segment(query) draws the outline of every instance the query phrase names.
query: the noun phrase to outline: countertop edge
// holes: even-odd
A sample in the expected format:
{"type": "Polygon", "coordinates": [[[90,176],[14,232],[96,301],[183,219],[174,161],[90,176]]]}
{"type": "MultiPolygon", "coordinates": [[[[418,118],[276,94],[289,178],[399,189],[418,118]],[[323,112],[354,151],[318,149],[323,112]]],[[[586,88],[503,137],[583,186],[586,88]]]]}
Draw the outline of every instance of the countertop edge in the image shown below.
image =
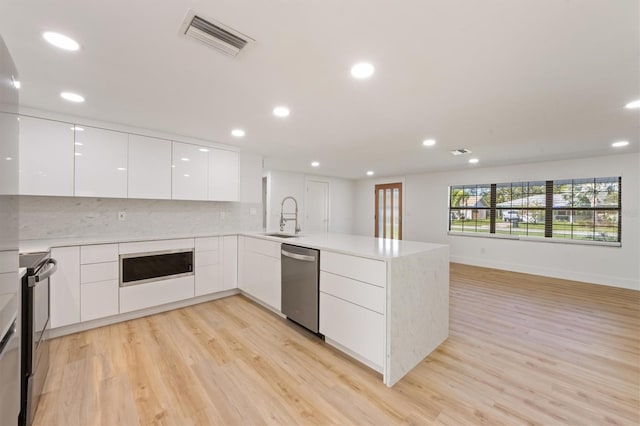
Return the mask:
{"type": "MultiPolygon", "coordinates": [[[[295,238],[285,238],[267,235],[263,233],[245,232],[241,232],[237,235],[253,238],[256,238],[275,242],[288,244],[336,253],[377,260],[386,261],[391,261],[394,259],[401,258],[421,253],[429,252],[435,250],[447,247],[449,246],[445,244],[420,242],[418,241],[405,241],[405,243],[418,244],[426,246],[419,250],[410,250],[409,252],[395,255],[382,255],[355,250],[343,249],[304,239],[306,237],[310,237],[303,234],[295,238]]],[[[351,236],[355,238],[367,238],[373,240],[380,240],[385,241],[387,240],[377,238],[358,235],[346,234],[332,234],[334,235],[351,236]]]]}

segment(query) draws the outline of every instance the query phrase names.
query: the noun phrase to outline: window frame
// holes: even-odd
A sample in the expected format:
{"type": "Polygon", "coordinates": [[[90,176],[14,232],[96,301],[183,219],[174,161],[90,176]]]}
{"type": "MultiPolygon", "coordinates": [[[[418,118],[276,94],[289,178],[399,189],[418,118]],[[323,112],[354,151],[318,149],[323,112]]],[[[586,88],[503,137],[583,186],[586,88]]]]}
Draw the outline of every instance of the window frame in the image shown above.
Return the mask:
{"type": "MultiPolygon", "coordinates": [[[[448,235],[537,241],[559,243],[611,246],[621,247],[622,243],[622,176],[573,179],[561,179],[541,181],[508,182],[489,184],[449,185],[448,190],[448,235]],[[454,191],[462,190],[463,194],[467,188],[481,188],[490,187],[490,206],[481,208],[489,212],[489,232],[478,232],[477,222],[475,227],[476,231],[465,231],[464,224],[460,231],[454,228],[454,215],[459,219],[461,213],[478,207],[461,206],[458,192],[457,205],[454,205],[454,191]],[[533,232],[529,233],[530,221],[504,219],[509,222],[509,232],[504,232],[505,228],[501,226],[497,231],[496,223],[502,223],[502,211],[516,210],[521,217],[530,217],[530,211],[538,211],[537,218],[545,217],[543,222],[538,222],[534,219],[534,224],[543,226],[531,226],[533,232]],[[608,183],[616,187],[617,195],[617,204],[598,205],[598,194],[604,192],[597,186],[608,183]],[[590,205],[575,205],[575,188],[580,185],[592,186],[592,197],[590,205]],[[554,204],[554,195],[558,196],[554,183],[571,185],[571,196],[565,205],[554,204]],[[616,230],[614,239],[607,240],[607,233],[598,230],[598,222],[603,216],[617,217],[616,225],[604,227],[616,230]],[[564,231],[557,228],[554,236],[554,227],[560,226],[554,219],[559,211],[566,211],[570,217],[568,225],[563,225],[564,231]],[[591,212],[585,217],[592,216],[592,225],[582,223],[573,220],[580,212],[591,212]],[[508,201],[497,202],[498,188],[510,187],[508,201]],[[528,206],[533,195],[544,196],[544,206],[528,206]],[[519,197],[515,200],[513,188],[520,188],[519,197]],[[513,203],[514,200],[520,201],[519,205],[504,206],[505,203],[513,203]],[[577,235],[586,236],[586,239],[574,238],[574,228],[577,235]],[[580,229],[590,230],[592,235],[580,233],[580,229]],[[544,194],[540,194],[540,188],[544,183],[544,194]],[[519,226],[521,221],[525,226],[524,232],[519,226]],[[603,241],[596,238],[600,231],[603,241]],[[538,187],[535,193],[530,191],[532,187],[538,187]],[[568,235],[567,239],[558,235],[568,235]],[[514,228],[519,228],[515,233],[514,228]]],[[[586,194],[588,199],[590,192],[583,190],[582,195],[586,194]]]]}

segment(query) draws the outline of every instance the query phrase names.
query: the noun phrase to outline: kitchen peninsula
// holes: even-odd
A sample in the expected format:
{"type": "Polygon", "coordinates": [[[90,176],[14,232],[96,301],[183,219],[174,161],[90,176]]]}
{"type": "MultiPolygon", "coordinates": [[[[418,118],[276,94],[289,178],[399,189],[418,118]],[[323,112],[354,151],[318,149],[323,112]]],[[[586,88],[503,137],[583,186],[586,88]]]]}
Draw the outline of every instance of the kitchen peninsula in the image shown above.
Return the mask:
{"type": "Polygon", "coordinates": [[[261,234],[242,234],[239,243],[239,287],[251,296],[252,288],[242,288],[246,280],[243,274],[249,273],[251,277],[265,276],[268,272],[243,267],[242,259],[251,258],[251,252],[270,251],[267,247],[251,244],[258,240],[270,240],[274,252],[281,242],[320,250],[320,331],[329,343],[383,374],[384,384],[392,386],[434,350],[449,336],[449,251],[446,245],[341,234],[325,233],[283,238],[261,234]]]}
{"type": "Polygon", "coordinates": [[[240,292],[280,314],[281,285],[280,244],[284,243],[320,250],[320,333],[325,336],[326,342],[381,373],[386,386],[392,386],[441,344],[449,334],[449,254],[447,245],[385,239],[343,234],[315,234],[283,237],[259,233],[226,233],[218,235],[170,235],[154,237],[92,237],[39,241],[22,241],[21,252],[48,250],[57,258],[61,272],[54,276],[51,289],[51,310],[53,335],[62,335],[236,294],[240,292]],[[134,286],[122,286],[118,271],[120,261],[133,253],[163,252],[168,250],[192,250],[194,254],[194,270],[192,275],[141,283],[134,286]]]}

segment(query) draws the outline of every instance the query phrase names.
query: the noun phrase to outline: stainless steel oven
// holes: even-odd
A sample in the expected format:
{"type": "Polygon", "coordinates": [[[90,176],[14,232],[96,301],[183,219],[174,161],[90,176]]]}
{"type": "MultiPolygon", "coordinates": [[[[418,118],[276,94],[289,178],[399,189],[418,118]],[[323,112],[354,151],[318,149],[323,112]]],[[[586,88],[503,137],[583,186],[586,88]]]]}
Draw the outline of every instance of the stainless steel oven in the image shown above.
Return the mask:
{"type": "Polygon", "coordinates": [[[22,281],[22,350],[21,359],[22,363],[21,372],[21,410],[19,420],[20,425],[31,425],[49,368],[49,344],[48,340],[49,320],[50,313],[49,308],[50,276],[54,274],[57,268],[55,259],[51,259],[48,252],[20,254],[20,266],[26,268],[26,273],[22,281]]]}
{"type": "MultiPolygon", "coordinates": [[[[15,425],[18,419],[19,401],[19,370],[20,366],[19,355],[19,350],[20,338],[18,330],[17,313],[17,295],[0,294],[0,412],[0,425],[15,425]]],[[[15,283],[16,277],[13,277],[15,283]]]]}

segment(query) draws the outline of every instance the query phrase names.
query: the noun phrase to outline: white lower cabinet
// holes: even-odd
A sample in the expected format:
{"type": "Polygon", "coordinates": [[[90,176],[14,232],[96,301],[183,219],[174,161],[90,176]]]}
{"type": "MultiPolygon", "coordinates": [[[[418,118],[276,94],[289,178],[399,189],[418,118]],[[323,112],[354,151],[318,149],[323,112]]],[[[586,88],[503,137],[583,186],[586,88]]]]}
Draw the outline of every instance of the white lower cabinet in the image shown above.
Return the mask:
{"type": "Polygon", "coordinates": [[[50,315],[51,327],[55,328],[73,324],[80,322],[81,318],[80,305],[81,305],[80,262],[80,246],[71,247],[53,248],[50,256],[58,262],[56,273],[50,278],[50,315]]]}
{"type": "Polygon", "coordinates": [[[222,266],[223,264],[222,285],[222,289],[225,290],[236,288],[238,287],[238,237],[234,235],[232,236],[224,236],[222,240],[223,242],[223,250],[222,255],[223,259],[222,266]]]}
{"type": "Polygon", "coordinates": [[[386,262],[378,260],[323,251],[321,254],[319,323],[320,331],[326,338],[331,340],[350,351],[366,363],[382,372],[385,358],[386,313],[386,262]]]}
{"type": "Polygon", "coordinates": [[[281,276],[280,253],[280,243],[247,237],[239,237],[239,250],[240,256],[238,260],[239,275],[240,279],[238,284],[240,289],[256,299],[270,306],[276,310],[281,312],[281,276]]]}
{"type": "Polygon", "coordinates": [[[194,286],[194,276],[186,276],[177,278],[129,286],[120,288],[119,294],[120,300],[120,313],[124,313],[169,303],[191,298],[195,297],[194,286]]]}
{"type": "MultiPolygon", "coordinates": [[[[112,316],[236,288],[238,281],[238,236],[193,238],[134,242],[129,243],[101,244],[56,248],[51,249],[51,256],[58,261],[58,269],[51,279],[50,301],[51,327],[56,328],[112,316]],[[169,279],[123,287],[119,287],[119,254],[127,254],[195,248],[194,275],[169,279]]],[[[265,302],[279,309],[279,260],[271,258],[272,266],[278,265],[277,276],[274,269],[271,274],[273,279],[278,281],[278,289],[272,288],[269,294],[265,294],[265,302]]]]}
{"type": "Polygon", "coordinates": [[[81,321],[87,321],[110,316],[115,315],[119,313],[119,292],[118,279],[114,280],[108,280],[81,284],[81,321]]]}
{"type": "Polygon", "coordinates": [[[81,321],[88,321],[119,314],[119,277],[118,244],[101,244],[95,245],[80,246],[80,250],[81,314],[81,321]]]}
{"type": "Polygon", "coordinates": [[[319,327],[322,334],[341,345],[378,367],[382,371],[384,360],[385,317],[381,314],[320,291],[320,315],[319,327]]]}
{"type": "Polygon", "coordinates": [[[195,238],[195,295],[199,296],[216,292],[222,290],[222,281],[220,241],[220,237],[195,238]]]}

